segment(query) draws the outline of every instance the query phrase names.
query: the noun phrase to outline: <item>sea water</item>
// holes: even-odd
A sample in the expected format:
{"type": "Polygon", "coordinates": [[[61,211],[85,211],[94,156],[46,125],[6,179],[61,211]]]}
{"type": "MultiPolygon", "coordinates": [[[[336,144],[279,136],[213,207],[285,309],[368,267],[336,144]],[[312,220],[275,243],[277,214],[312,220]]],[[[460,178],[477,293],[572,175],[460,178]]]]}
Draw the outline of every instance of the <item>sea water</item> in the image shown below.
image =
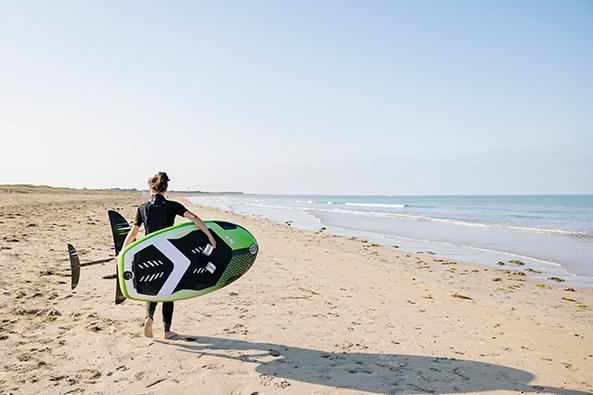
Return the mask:
{"type": "Polygon", "coordinates": [[[433,252],[440,256],[496,267],[498,261],[506,262],[505,268],[514,268],[507,261],[514,259],[521,259],[529,267],[542,272],[539,276],[544,280],[551,276],[560,277],[572,285],[593,287],[593,195],[481,196],[339,196],[317,195],[203,195],[190,198],[194,203],[233,211],[241,214],[262,216],[275,221],[310,230],[318,230],[323,227],[330,233],[361,238],[412,252],[433,252]]]}

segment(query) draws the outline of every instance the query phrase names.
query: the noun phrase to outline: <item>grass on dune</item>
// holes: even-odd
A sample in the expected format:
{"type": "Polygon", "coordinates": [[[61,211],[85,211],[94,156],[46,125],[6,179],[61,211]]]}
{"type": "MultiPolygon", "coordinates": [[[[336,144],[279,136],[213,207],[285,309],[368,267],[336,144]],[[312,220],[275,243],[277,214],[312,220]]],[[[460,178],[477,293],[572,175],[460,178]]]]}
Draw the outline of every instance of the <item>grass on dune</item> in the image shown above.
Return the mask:
{"type": "Polygon", "coordinates": [[[74,188],[64,187],[56,187],[45,185],[19,184],[4,184],[0,186],[0,193],[79,193],[86,194],[103,193],[142,192],[135,189],[124,189],[120,188],[100,189],[74,188]]]}

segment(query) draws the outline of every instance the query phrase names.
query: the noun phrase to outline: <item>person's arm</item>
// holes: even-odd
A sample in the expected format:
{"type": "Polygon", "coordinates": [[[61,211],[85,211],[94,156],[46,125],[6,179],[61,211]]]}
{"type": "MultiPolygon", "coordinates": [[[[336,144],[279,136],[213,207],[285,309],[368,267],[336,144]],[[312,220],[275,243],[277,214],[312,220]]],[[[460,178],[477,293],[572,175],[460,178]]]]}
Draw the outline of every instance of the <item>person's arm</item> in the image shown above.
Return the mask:
{"type": "Polygon", "coordinates": [[[131,222],[132,226],[125,239],[121,249],[122,251],[126,247],[131,244],[136,240],[140,226],[143,224],[143,220],[140,207],[138,207],[134,218],[131,222]]]}
{"type": "Polygon", "coordinates": [[[126,247],[131,244],[136,240],[138,233],[139,229],[139,225],[132,225],[131,229],[127,235],[122,247],[122,250],[126,247]]]}
{"type": "MultiPolygon", "coordinates": [[[[139,229],[139,225],[132,225],[131,229],[127,235],[122,246],[122,250],[127,246],[131,244],[136,240],[138,233],[139,229]]],[[[117,261],[118,257],[114,257],[114,262],[117,266],[117,261]]]]}
{"type": "Polygon", "coordinates": [[[216,248],[216,241],[212,235],[210,231],[199,217],[187,209],[183,215],[183,217],[189,219],[207,236],[211,245],[215,248],[216,248]]]}

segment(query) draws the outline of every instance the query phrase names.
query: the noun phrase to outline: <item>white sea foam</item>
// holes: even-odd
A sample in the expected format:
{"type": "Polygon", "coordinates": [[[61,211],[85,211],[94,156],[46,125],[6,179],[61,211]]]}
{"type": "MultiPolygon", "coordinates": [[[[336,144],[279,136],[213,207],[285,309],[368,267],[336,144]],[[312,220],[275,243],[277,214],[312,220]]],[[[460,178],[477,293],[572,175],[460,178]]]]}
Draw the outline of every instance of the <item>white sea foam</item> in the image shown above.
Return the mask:
{"type": "Polygon", "coordinates": [[[257,203],[246,202],[241,204],[259,207],[276,209],[297,210],[304,210],[306,209],[292,206],[290,206],[274,205],[257,203]]]}
{"type": "Polygon", "coordinates": [[[300,203],[315,204],[325,204],[332,205],[336,203],[332,201],[319,201],[309,200],[305,201],[301,200],[297,200],[296,203],[300,203]]]}
{"type": "Polygon", "coordinates": [[[319,211],[364,216],[371,216],[389,218],[396,218],[408,220],[422,221],[447,224],[470,227],[489,228],[494,228],[511,230],[523,232],[534,233],[558,235],[580,238],[593,238],[593,235],[585,232],[571,231],[556,229],[550,229],[530,227],[523,227],[511,225],[482,223],[459,220],[408,214],[393,213],[372,211],[351,210],[339,208],[330,208],[332,209],[303,207],[277,205],[257,203],[245,203],[249,205],[267,208],[278,209],[308,211],[319,211]]]}
{"type": "MultiPolygon", "coordinates": [[[[558,235],[579,238],[593,238],[593,234],[585,232],[564,230],[560,229],[551,229],[500,224],[494,224],[464,221],[462,220],[442,218],[418,215],[387,212],[351,210],[340,208],[316,208],[308,207],[288,206],[250,202],[245,204],[265,208],[290,210],[311,211],[318,211],[363,216],[369,216],[431,222],[470,227],[485,228],[493,228],[532,233],[558,235]]],[[[354,206],[384,207],[389,206],[400,207],[406,205],[388,205],[372,204],[347,203],[345,205],[354,206]]],[[[330,202],[322,202],[328,204],[330,202]]]]}
{"type": "Polygon", "coordinates": [[[368,216],[373,216],[389,218],[396,218],[409,220],[424,221],[472,227],[489,228],[497,228],[524,232],[535,233],[559,235],[580,238],[593,238],[593,235],[585,232],[571,231],[556,229],[550,229],[499,224],[492,224],[471,222],[453,219],[439,218],[417,215],[393,213],[370,211],[349,210],[340,208],[328,209],[319,208],[310,210],[314,210],[355,215],[368,216]]]}
{"type": "Polygon", "coordinates": [[[389,204],[369,203],[352,203],[348,202],[344,204],[347,206],[368,207],[373,207],[392,208],[404,208],[409,207],[405,204],[389,204]]]}

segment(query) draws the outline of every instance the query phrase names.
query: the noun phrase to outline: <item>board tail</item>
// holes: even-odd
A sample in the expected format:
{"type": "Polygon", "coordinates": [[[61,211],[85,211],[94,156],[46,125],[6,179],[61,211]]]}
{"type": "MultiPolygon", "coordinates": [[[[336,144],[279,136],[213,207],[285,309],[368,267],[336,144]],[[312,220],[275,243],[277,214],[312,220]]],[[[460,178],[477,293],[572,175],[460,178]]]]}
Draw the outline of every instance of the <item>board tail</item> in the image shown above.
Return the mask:
{"type": "Polygon", "coordinates": [[[79,281],[80,275],[80,263],[78,254],[75,248],[70,244],[68,244],[68,251],[70,260],[71,270],[71,289],[75,289],[79,281]]]}
{"type": "MultiPolygon", "coordinates": [[[[114,243],[115,255],[118,256],[122,248],[127,235],[131,229],[130,225],[124,217],[116,211],[112,210],[108,210],[108,214],[111,226],[114,243]]],[[[121,291],[119,279],[116,275],[116,285],[115,304],[119,304],[123,303],[126,299],[121,291]]]]}

